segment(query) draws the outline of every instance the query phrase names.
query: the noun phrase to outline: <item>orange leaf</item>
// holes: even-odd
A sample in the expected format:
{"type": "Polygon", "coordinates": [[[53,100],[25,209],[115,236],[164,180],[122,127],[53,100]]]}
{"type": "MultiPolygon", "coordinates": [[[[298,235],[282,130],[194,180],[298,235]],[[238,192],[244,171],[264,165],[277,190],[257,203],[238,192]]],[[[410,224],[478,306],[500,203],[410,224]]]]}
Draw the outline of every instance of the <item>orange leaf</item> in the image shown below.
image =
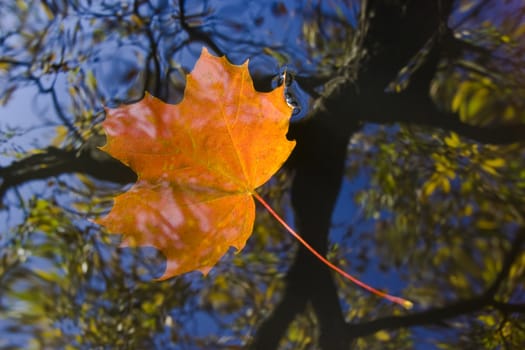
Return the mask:
{"type": "Polygon", "coordinates": [[[282,86],[269,93],[256,92],[250,77],[247,62],[240,66],[230,64],[226,59],[212,56],[204,49],[192,72],[188,77],[183,101],[176,105],[169,105],[148,94],[140,102],[106,110],[107,116],[102,125],[107,135],[107,143],[102,149],[132,168],[138,175],[138,180],[130,190],[116,197],[113,208],[106,217],[96,220],[110,231],[124,234],[122,246],[152,246],[160,250],[167,258],[167,267],[162,279],[198,269],[205,274],[212,268],[231,246],[241,250],[251,233],[255,216],[254,190],[263,184],[279,169],[290,154],[296,142],[285,139],[292,111],[285,101],[282,86]]]}
{"type": "Polygon", "coordinates": [[[107,136],[107,143],[102,149],[129,166],[138,174],[138,180],[129,191],[116,197],[113,208],[106,217],[96,220],[110,231],[124,234],[122,246],[154,246],[166,256],[167,266],[161,280],[190,271],[199,270],[206,274],[219,260],[231,246],[241,250],[251,233],[255,216],[254,197],[307,249],[328,267],[370,292],[409,308],[413,305],[409,301],[372,288],[339,268],[322,256],[302,238],[256,193],[255,189],[266,182],[281,166],[291,153],[295,143],[286,139],[291,109],[285,101],[283,85],[268,94],[255,91],[247,67],[247,62],[240,66],[229,64],[226,59],[212,56],[204,48],[192,73],[188,75],[184,99],[179,105],[169,105],[148,94],[137,103],[106,110],[106,119],[102,124],[107,136]]]}

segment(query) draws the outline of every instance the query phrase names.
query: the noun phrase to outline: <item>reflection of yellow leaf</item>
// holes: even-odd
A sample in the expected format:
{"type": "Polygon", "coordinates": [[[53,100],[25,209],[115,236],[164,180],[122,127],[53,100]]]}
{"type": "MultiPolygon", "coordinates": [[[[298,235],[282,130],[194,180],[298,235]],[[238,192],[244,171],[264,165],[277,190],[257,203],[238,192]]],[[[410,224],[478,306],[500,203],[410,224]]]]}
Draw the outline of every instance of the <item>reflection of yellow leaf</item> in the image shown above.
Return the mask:
{"type": "Polygon", "coordinates": [[[456,93],[452,101],[452,111],[456,113],[459,109],[468,91],[471,87],[471,83],[467,81],[460,84],[459,88],[456,93]]]}
{"type": "Polygon", "coordinates": [[[52,140],[51,145],[55,146],[56,147],[60,147],[64,141],[68,134],[68,128],[63,125],[60,125],[55,128],[56,134],[55,138],[52,140]]]}
{"type": "Polygon", "coordinates": [[[516,262],[512,267],[510,271],[509,276],[512,278],[519,278],[519,276],[522,276],[525,271],[525,253],[523,253],[520,258],[516,259],[516,262]]]}
{"type": "Polygon", "coordinates": [[[506,107],[503,113],[503,119],[507,121],[512,120],[513,120],[516,115],[516,112],[513,106],[510,105],[506,107]]]}
{"type": "Polygon", "coordinates": [[[496,87],[495,83],[488,77],[483,77],[481,80],[481,82],[484,86],[489,87],[496,87]]]}
{"type": "Polygon", "coordinates": [[[488,173],[497,177],[498,173],[496,169],[496,168],[500,168],[504,166],[505,166],[506,162],[503,158],[496,158],[492,159],[484,160],[481,164],[481,168],[488,173]]]}
{"type": "Polygon", "coordinates": [[[476,1],[470,0],[462,0],[460,3],[459,11],[462,12],[466,12],[470,10],[476,5],[476,1]]]}
{"type": "Polygon", "coordinates": [[[485,323],[487,326],[491,327],[495,325],[496,323],[495,319],[493,315],[481,315],[477,317],[481,322],[485,323]]]}
{"type": "Polygon", "coordinates": [[[512,327],[510,322],[506,321],[505,320],[504,325],[501,329],[501,335],[505,338],[507,338],[511,336],[512,331],[512,327]]]}
{"type": "Polygon", "coordinates": [[[441,174],[438,176],[444,177],[450,179],[454,179],[456,175],[455,174],[453,170],[446,166],[440,163],[437,163],[436,166],[436,172],[441,174]]]}
{"type": "Polygon", "coordinates": [[[97,83],[96,77],[95,76],[92,70],[89,70],[86,74],[86,83],[88,87],[91,91],[96,91],[97,83]]]}
{"type": "Polygon", "coordinates": [[[464,274],[453,274],[449,276],[449,280],[451,284],[455,287],[462,289],[470,287],[469,286],[469,284],[464,274]]]}
{"type": "Polygon", "coordinates": [[[470,100],[468,106],[468,116],[472,116],[475,115],[480,112],[486,103],[487,102],[487,98],[490,94],[490,90],[486,88],[481,88],[476,91],[470,100]]]}
{"type": "Polygon", "coordinates": [[[479,219],[476,224],[478,228],[488,230],[497,228],[497,223],[493,221],[484,219],[479,219]]]}
{"type": "Polygon", "coordinates": [[[442,177],[441,180],[441,187],[444,193],[449,193],[450,191],[450,183],[447,177],[442,177]]]}
{"type": "Polygon", "coordinates": [[[431,157],[437,162],[435,163],[441,163],[447,166],[451,163],[449,161],[447,158],[442,155],[438,153],[432,153],[431,157]]]}
{"type": "Polygon", "coordinates": [[[473,188],[473,184],[472,181],[467,179],[466,181],[461,184],[461,191],[462,193],[466,193],[470,192],[473,188]]]}
{"type": "Polygon", "coordinates": [[[502,158],[494,158],[496,159],[491,159],[484,161],[484,164],[493,168],[497,168],[502,167],[505,165],[505,160],[502,158]]]}
{"type": "Polygon", "coordinates": [[[461,104],[458,112],[460,120],[464,122],[466,122],[467,121],[469,116],[468,109],[469,104],[465,101],[464,100],[462,104],[461,104]]]}
{"type": "Polygon", "coordinates": [[[386,176],[385,180],[388,187],[388,188],[393,189],[395,188],[396,184],[394,178],[391,173],[388,173],[386,176]]]}
{"type": "Polygon", "coordinates": [[[423,193],[424,197],[429,197],[435,190],[438,185],[437,178],[436,180],[435,176],[432,176],[423,186],[423,193]]]}
{"type": "Polygon", "coordinates": [[[507,43],[508,43],[512,40],[511,39],[508,35],[502,35],[500,38],[502,42],[507,43]]]}
{"type": "Polygon", "coordinates": [[[374,335],[379,341],[386,342],[390,340],[391,339],[390,335],[387,331],[383,330],[376,332],[374,335]]]}
{"type": "Polygon", "coordinates": [[[492,167],[484,163],[482,165],[481,163],[481,168],[486,172],[492,175],[497,176],[498,174],[496,170],[492,167]]]}
{"type": "Polygon", "coordinates": [[[296,324],[294,324],[290,327],[289,332],[289,339],[294,342],[307,343],[310,341],[310,337],[306,334],[304,328],[300,327],[296,324]]]}
{"type": "Polygon", "coordinates": [[[438,187],[442,189],[443,193],[449,193],[451,189],[451,186],[448,175],[449,171],[445,173],[436,172],[432,175],[430,179],[423,184],[422,189],[423,197],[429,197],[438,187]]]}
{"type": "MultiPolygon", "coordinates": [[[[266,48],[263,48],[264,53],[269,55],[276,59],[277,60],[279,65],[284,65],[291,60],[285,55],[268,47],[264,47],[266,48]]],[[[314,39],[311,40],[315,41],[314,39]]]]}
{"type": "Polygon", "coordinates": [[[49,21],[51,21],[55,16],[53,12],[50,7],[51,6],[40,6],[40,8],[46,16],[49,21]]]}
{"type": "Polygon", "coordinates": [[[16,5],[18,8],[19,9],[23,11],[27,11],[28,9],[28,3],[22,0],[16,0],[16,5]]]}
{"type": "Polygon", "coordinates": [[[140,27],[144,25],[142,19],[138,16],[134,14],[130,17],[130,18],[133,23],[138,27],[140,27]]]}
{"type": "Polygon", "coordinates": [[[32,273],[40,278],[45,281],[52,282],[56,284],[58,284],[62,279],[62,275],[61,277],[57,271],[50,270],[52,271],[48,271],[41,269],[35,269],[31,271],[33,272],[32,273]]]}
{"type": "Polygon", "coordinates": [[[436,163],[435,168],[436,166],[436,171],[442,173],[444,173],[448,171],[448,168],[442,163],[436,163]]]}
{"type": "Polygon", "coordinates": [[[456,133],[452,132],[451,131],[450,136],[444,138],[444,141],[447,146],[451,147],[456,148],[459,146],[460,146],[461,142],[458,135],[456,133]]]}
{"type": "Polygon", "coordinates": [[[524,22],[519,26],[518,26],[514,32],[514,37],[520,37],[525,34],[525,22],[524,22]]]}

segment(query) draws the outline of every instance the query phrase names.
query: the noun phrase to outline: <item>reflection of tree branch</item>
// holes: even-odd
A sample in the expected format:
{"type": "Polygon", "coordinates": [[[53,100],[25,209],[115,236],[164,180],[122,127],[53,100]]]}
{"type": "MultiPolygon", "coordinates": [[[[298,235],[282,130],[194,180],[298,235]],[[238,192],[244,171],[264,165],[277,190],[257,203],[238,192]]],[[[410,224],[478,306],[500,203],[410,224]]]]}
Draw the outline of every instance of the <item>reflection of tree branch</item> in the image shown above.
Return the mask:
{"type": "MultiPolygon", "coordinates": [[[[154,37],[152,32],[149,26],[145,31],[146,37],[148,38],[150,45],[149,53],[146,62],[147,66],[151,60],[153,62],[154,80],[154,87],[151,91],[155,96],[167,98],[159,93],[162,85],[161,72],[161,68],[158,55],[158,44],[154,37]]],[[[150,81],[151,75],[150,69],[145,69],[146,74],[145,81],[145,86],[151,89],[150,81]]],[[[137,14],[138,17],[138,11],[137,14]]]]}
{"type": "Polygon", "coordinates": [[[487,5],[490,1],[491,0],[483,0],[474,4],[474,7],[471,9],[469,14],[465,16],[456,23],[456,27],[460,27],[468,21],[476,16],[478,16],[487,5]]]}
{"type": "Polygon", "coordinates": [[[304,267],[296,258],[286,277],[287,282],[283,297],[270,316],[257,328],[257,332],[253,341],[250,349],[255,350],[259,350],[276,349],[280,341],[286,333],[288,326],[296,317],[299,314],[305,310],[308,299],[303,284],[297,276],[304,267]]]}
{"type": "Polygon", "coordinates": [[[320,264],[308,251],[301,249],[298,253],[286,277],[286,287],[283,297],[270,316],[259,326],[254,340],[250,349],[257,350],[275,349],[285,334],[288,327],[298,314],[302,313],[310,301],[320,326],[320,336],[319,343],[323,349],[344,349],[345,337],[345,322],[340,307],[339,300],[334,282],[329,270],[320,264]]]}
{"type": "MultiPolygon", "coordinates": [[[[334,85],[338,88],[328,89],[316,100],[312,114],[316,114],[325,106],[329,106],[338,100],[353,100],[355,104],[348,109],[348,118],[355,118],[364,122],[381,123],[405,123],[429,126],[456,132],[461,135],[483,143],[498,144],[505,144],[525,141],[525,124],[485,126],[472,125],[461,121],[457,113],[440,110],[431,98],[429,93],[431,81],[436,73],[443,47],[449,45],[451,41],[456,41],[451,30],[443,30],[438,39],[429,52],[425,61],[421,66],[410,78],[410,82],[407,88],[400,93],[385,93],[385,89],[397,73],[386,67],[393,66],[391,57],[381,55],[371,58],[367,64],[368,69],[359,74],[359,79],[355,82],[343,75],[335,77],[328,86],[334,85]]],[[[397,65],[398,70],[407,62],[407,58],[402,58],[397,65]]],[[[415,50],[407,47],[404,51],[410,52],[415,50]]],[[[393,50],[400,50],[397,46],[393,50]]],[[[371,36],[375,35],[372,30],[371,36]]]]}
{"type": "Polygon", "coordinates": [[[479,296],[473,297],[469,299],[457,301],[449,305],[403,316],[393,316],[381,318],[371,321],[348,325],[347,333],[350,339],[354,339],[372,334],[380,330],[392,330],[414,326],[431,325],[440,325],[443,321],[467,314],[475,312],[491,306],[501,311],[510,312],[525,312],[525,304],[517,304],[498,302],[493,299],[502,282],[508,277],[511,267],[522,252],[525,241],[525,228],[522,228],[512,243],[512,247],[506,256],[502,269],[487,291],[479,296]]]}
{"type": "Polygon", "coordinates": [[[190,26],[187,21],[187,18],[185,12],[185,5],[186,1],[180,0],[179,5],[180,23],[182,28],[187,32],[190,37],[197,40],[205,43],[211,49],[221,56],[225,54],[215,43],[209,36],[205,34],[195,27],[190,26]]]}
{"type": "Polygon", "coordinates": [[[503,281],[507,278],[514,263],[517,257],[523,252],[523,248],[525,241],[525,227],[523,227],[517,232],[517,237],[513,240],[510,251],[508,253],[505,257],[501,270],[492,284],[485,293],[485,296],[488,298],[493,299],[495,295],[500,287],[503,281]]]}
{"type": "MultiPolygon", "coordinates": [[[[77,140],[83,140],[82,136],[77,129],[65,115],[61,106],[59,102],[57,93],[53,84],[53,86],[48,92],[51,94],[53,106],[56,113],[62,123],[67,127],[70,132],[72,132],[77,140]]],[[[38,82],[38,85],[42,92],[43,91],[40,82],[38,82]]]]}
{"type": "Polygon", "coordinates": [[[512,313],[521,313],[525,314],[525,304],[521,303],[505,303],[496,301],[492,301],[489,305],[493,307],[505,314],[512,313]]]}
{"type": "Polygon", "coordinates": [[[99,150],[94,141],[89,142],[80,150],[64,150],[53,147],[49,147],[42,153],[36,154],[16,162],[6,167],[0,168],[0,176],[1,180],[0,189],[0,200],[9,189],[30,181],[56,176],[63,174],[76,172],[90,175],[98,179],[121,183],[129,183],[136,180],[136,175],[127,167],[105,153],[99,150]]]}
{"type": "MultiPolygon", "coordinates": [[[[346,150],[348,139],[358,126],[352,120],[340,121],[345,119],[345,108],[336,103],[324,114],[293,126],[290,131],[290,137],[298,141],[287,166],[295,171],[292,187],[292,203],[296,216],[296,225],[303,238],[309,242],[319,253],[326,254],[328,245],[327,238],[330,230],[332,213],[340,187],[345,168],[346,150]]],[[[285,333],[294,316],[303,309],[307,302],[311,302],[319,324],[320,333],[319,344],[323,349],[332,350],[345,349],[345,324],[332,275],[311,253],[300,247],[293,264],[286,277],[287,288],[281,302],[259,329],[251,346],[255,349],[275,350],[280,339],[285,333]]]]}
{"type": "Polygon", "coordinates": [[[486,306],[489,302],[484,298],[478,297],[465,300],[461,300],[444,307],[435,308],[428,310],[403,316],[390,316],[366,322],[362,322],[348,325],[347,333],[350,339],[354,339],[372,334],[380,330],[393,330],[415,326],[432,325],[440,325],[442,321],[453,318],[479,310],[486,306]]]}
{"type": "Polygon", "coordinates": [[[478,126],[465,123],[460,120],[457,115],[453,113],[449,113],[438,110],[436,105],[432,102],[429,96],[413,96],[412,92],[408,91],[398,95],[386,95],[381,98],[374,104],[370,104],[366,106],[366,113],[361,120],[368,122],[381,123],[405,123],[429,126],[455,132],[461,135],[482,143],[495,144],[506,144],[525,141],[525,125],[521,124],[490,126],[478,126]],[[414,101],[417,101],[417,105],[414,105],[414,101]]]}

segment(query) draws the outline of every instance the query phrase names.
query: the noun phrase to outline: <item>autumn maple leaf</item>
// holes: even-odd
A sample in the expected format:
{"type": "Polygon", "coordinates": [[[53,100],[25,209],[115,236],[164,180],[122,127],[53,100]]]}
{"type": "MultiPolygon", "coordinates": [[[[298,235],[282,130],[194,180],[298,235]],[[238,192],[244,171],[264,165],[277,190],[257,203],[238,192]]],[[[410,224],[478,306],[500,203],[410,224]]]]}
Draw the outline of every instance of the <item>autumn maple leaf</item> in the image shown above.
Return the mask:
{"type": "Polygon", "coordinates": [[[370,287],[335,266],[318,253],[283,221],[254,190],[267,181],[284,163],[294,148],[296,142],[287,140],[286,136],[292,111],[284,99],[284,85],[268,93],[255,91],[248,69],[248,63],[238,66],[230,64],[226,59],[211,56],[205,48],[187,80],[183,101],[176,105],[167,104],[147,93],[143,99],[137,103],[106,110],[106,119],[102,125],[107,136],[107,143],[102,149],[132,168],[138,174],[138,180],[128,191],[116,197],[110,214],[95,221],[105,226],[108,231],[123,234],[122,246],[154,246],[166,256],[166,269],[160,280],[198,269],[206,274],[232,246],[238,250],[242,249],[252,232],[255,215],[254,196],[297,239],[326,265],[362,287],[390,300],[408,307],[408,302],[370,287]]]}
{"type": "Polygon", "coordinates": [[[169,105],[148,94],[137,103],[108,110],[103,126],[107,136],[107,143],[102,149],[132,168],[138,175],[138,180],[130,190],[116,197],[114,205],[109,215],[96,221],[111,231],[123,233],[123,246],[154,246],[165,255],[168,264],[162,279],[198,269],[206,274],[231,246],[241,250],[251,234],[255,215],[255,206],[252,194],[256,188],[265,183],[282,165],[293,149],[295,142],[285,139],[292,111],[283,98],[283,86],[268,93],[257,92],[254,88],[246,63],[241,66],[232,65],[224,58],[215,58],[204,49],[187,81],[183,102],[177,105],[169,105]]]}

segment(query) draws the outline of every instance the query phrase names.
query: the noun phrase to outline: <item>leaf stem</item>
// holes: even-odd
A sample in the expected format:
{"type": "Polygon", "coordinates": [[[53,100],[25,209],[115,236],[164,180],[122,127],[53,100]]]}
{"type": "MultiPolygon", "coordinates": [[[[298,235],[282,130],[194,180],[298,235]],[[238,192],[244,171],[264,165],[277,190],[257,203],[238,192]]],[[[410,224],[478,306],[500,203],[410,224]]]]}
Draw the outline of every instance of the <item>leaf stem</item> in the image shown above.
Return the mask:
{"type": "Polygon", "coordinates": [[[252,194],[269,212],[284,228],[319,260],[331,269],[350,281],[368,291],[378,296],[400,305],[407,309],[411,309],[413,307],[413,303],[408,300],[398,297],[390,295],[382,291],[376,289],[368,285],[356,278],[346,272],[329,261],[319,253],[311,246],[275,212],[271,206],[257,193],[253,190],[252,194]]]}

